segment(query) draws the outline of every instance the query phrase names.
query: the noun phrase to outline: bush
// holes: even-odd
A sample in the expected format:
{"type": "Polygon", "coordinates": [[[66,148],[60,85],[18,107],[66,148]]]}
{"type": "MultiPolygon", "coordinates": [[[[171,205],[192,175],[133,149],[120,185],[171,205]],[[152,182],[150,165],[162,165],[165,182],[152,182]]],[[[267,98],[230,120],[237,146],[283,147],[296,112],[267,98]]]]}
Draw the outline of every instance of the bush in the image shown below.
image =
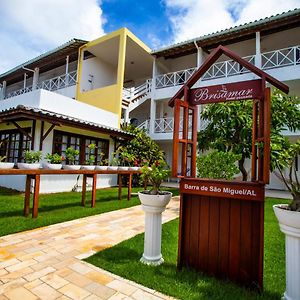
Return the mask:
{"type": "Polygon", "coordinates": [[[37,163],[41,160],[42,156],[42,152],[40,151],[32,151],[26,150],[24,153],[24,161],[27,163],[37,163]]]}
{"type": "Polygon", "coordinates": [[[197,158],[197,171],[198,177],[204,178],[223,179],[229,180],[233,179],[234,175],[239,173],[239,170],[235,163],[237,161],[240,159],[240,155],[235,154],[232,152],[215,151],[208,154],[201,156],[197,158]]]}

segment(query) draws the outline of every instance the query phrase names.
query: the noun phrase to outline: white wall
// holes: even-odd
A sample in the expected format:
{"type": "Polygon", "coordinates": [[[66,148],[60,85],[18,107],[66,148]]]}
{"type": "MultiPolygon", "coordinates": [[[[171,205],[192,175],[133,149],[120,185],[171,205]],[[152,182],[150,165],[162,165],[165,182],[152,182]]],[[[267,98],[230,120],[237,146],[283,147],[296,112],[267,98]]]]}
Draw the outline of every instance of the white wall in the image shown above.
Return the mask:
{"type": "Polygon", "coordinates": [[[1,100],[0,105],[0,110],[3,110],[15,107],[21,105],[43,109],[58,113],[85,120],[99,124],[111,127],[118,128],[118,115],[95,107],[52,92],[44,90],[36,90],[31,92],[18,96],[3,100],[1,100]]]}
{"type": "Polygon", "coordinates": [[[114,67],[101,60],[100,58],[94,57],[84,60],[82,64],[81,85],[81,92],[87,91],[111,85],[116,84],[117,80],[117,67],[114,67]],[[92,79],[92,83],[88,82],[92,79]],[[92,75],[93,77],[89,76],[92,75]]]}

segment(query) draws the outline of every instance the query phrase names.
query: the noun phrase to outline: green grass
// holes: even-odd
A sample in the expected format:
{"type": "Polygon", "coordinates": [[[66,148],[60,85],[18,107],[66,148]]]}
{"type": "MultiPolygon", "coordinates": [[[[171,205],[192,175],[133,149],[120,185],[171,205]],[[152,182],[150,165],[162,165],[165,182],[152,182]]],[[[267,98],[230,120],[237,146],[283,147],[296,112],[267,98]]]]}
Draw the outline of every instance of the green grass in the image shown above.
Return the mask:
{"type": "MultiPolygon", "coordinates": [[[[127,190],[123,188],[122,201],[118,200],[118,188],[110,188],[98,190],[96,200],[96,207],[91,209],[90,205],[91,193],[87,192],[87,199],[85,208],[81,206],[81,193],[73,192],[49,194],[41,194],[39,198],[39,215],[37,219],[32,219],[30,214],[26,219],[23,215],[24,194],[16,191],[2,188],[0,188],[0,236],[22,231],[36,228],[93,215],[134,206],[140,204],[137,196],[132,196],[131,200],[127,202],[127,190]]],[[[177,189],[170,189],[174,195],[179,193],[177,189]]],[[[136,192],[142,188],[133,188],[132,192],[136,192]]]]}
{"type": "Polygon", "coordinates": [[[180,299],[193,299],[197,300],[204,299],[222,300],[245,299],[280,299],[285,287],[285,267],[284,244],[284,235],[279,231],[279,227],[271,206],[278,203],[285,203],[285,200],[273,199],[266,199],[265,212],[265,249],[264,272],[264,291],[261,295],[228,282],[215,279],[195,272],[191,270],[183,269],[180,273],[176,269],[178,229],[178,219],[163,225],[162,248],[162,253],[165,260],[164,264],[158,267],[154,267],[143,265],[139,261],[143,251],[143,234],[137,236],[121,243],[109,249],[104,250],[89,258],[86,261],[102,268],[151,288],[180,299]]]}

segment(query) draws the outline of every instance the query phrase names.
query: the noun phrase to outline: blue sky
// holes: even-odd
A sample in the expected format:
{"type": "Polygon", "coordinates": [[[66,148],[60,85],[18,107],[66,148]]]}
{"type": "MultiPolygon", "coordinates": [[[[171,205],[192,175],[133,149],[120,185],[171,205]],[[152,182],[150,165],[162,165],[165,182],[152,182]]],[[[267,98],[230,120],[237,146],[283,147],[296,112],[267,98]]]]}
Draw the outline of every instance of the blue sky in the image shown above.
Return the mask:
{"type": "Polygon", "coordinates": [[[141,39],[148,45],[155,48],[160,45],[163,40],[166,43],[172,40],[172,28],[167,16],[166,5],[161,1],[152,1],[146,0],[137,2],[133,0],[104,0],[102,3],[103,16],[106,22],[103,25],[105,32],[110,32],[122,27],[126,27],[141,39]]]}
{"type": "Polygon", "coordinates": [[[141,0],[137,1],[129,0],[14,0],[6,1],[0,0],[0,18],[1,22],[0,33],[0,74],[22,63],[56,47],[74,38],[79,38],[87,40],[92,40],[121,27],[126,27],[153,49],[179,42],[248,22],[300,7],[300,0],[141,0]]]}

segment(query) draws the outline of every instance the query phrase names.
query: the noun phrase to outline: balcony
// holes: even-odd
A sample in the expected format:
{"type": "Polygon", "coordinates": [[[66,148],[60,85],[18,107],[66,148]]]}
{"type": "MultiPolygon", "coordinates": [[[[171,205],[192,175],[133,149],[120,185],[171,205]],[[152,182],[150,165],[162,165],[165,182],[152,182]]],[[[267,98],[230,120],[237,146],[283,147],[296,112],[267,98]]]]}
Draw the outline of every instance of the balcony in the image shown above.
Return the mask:
{"type": "MultiPolygon", "coordinates": [[[[295,46],[286,48],[262,53],[260,57],[261,61],[261,69],[267,71],[288,66],[293,66],[300,65],[300,46],[295,46]]],[[[212,65],[202,77],[202,81],[210,80],[220,78],[227,78],[233,76],[249,73],[249,71],[245,68],[236,62],[231,60],[218,62],[212,65]]],[[[197,68],[189,68],[189,69],[163,74],[156,77],[155,85],[156,89],[162,89],[160,88],[179,86],[185,83],[193,74],[197,68]]],[[[254,65],[255,63],[255,55],[242,57],[249,62],[254,65]]]]}
{"type": "MultiPolygon", "coordinates": [[[[43,81],[38,83],[36,89],[44,89],[50,91],[56,91],[60,89],[65,88],[75,85],[76,85],[77,70],[69,73],[65,74],[52,78],[43,81]]],[[[21,95],[32,91],[33,90],[32,86],[30,86],[17,90],[13,91],[9,93],[5,96],[5,99],[21,95]]]]}
{"type": "MultiPolygon", "coordinates": [[[[174,125],[174,118],[170,117],[172,118],[159,118],[155,119],[154,128],[154,134],[162,134],[173,133],[174,125]]],[[[146,120],[139,125],[138,124],[138,128],[143,129],[148,133],[150,133],[150,120],[146,120]]],[[[200,120],[200,125],[199,130],[203,130],[207,127],[208,121],[204,120],[200,120]]],[[[183,120],[181,117],[180,122],[180,131],[184,130],[183,129],[183,120]]],[[[190,131],[192,127],[192,123],[190,119],[189,124],[189,129],[190,131]]]]}

